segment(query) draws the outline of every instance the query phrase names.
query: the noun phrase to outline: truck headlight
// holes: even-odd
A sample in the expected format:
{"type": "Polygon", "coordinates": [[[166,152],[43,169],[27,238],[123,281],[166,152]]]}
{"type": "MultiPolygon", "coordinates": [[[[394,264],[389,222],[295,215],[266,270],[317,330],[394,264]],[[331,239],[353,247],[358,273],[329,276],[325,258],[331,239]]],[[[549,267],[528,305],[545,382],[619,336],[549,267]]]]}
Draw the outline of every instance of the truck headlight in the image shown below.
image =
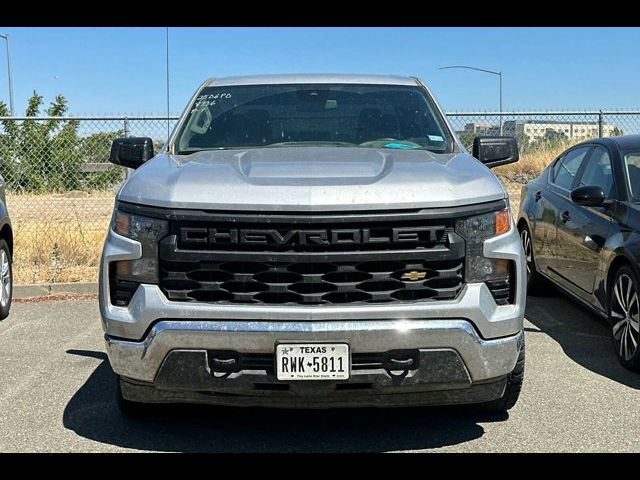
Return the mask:
{"type": "Polygon", "coordinates": [[[465,279],[467,283],[483,282],[508,279],[510,270],[509,260],[483,257],[483,244],[485,240],[510,231],[511,217],[508,207],[506,209],[458,219],[455,225],[456,232],[466,240],[466,254],[465,279]]]}
{"type": "Polygon", "coordinates": [[[508,208],[502,210],[486,213],[479,215],[463,218],[457,220],[455,228],[457,232],[467,240],[477,240],[482,241],[507,232],[510,227],[510,213],[508,208]]]}
{"type": "Polygon", "coordinates": [[[168,221],[124,212],[116,209],[113,217],[111,228],[118,234],[142,243],[142,255],[141,259],[114,262],[113,269],[116,279],[142,283],[158,283],[159,279],[158,266],[158,243],[169,231],[168,221]]]}

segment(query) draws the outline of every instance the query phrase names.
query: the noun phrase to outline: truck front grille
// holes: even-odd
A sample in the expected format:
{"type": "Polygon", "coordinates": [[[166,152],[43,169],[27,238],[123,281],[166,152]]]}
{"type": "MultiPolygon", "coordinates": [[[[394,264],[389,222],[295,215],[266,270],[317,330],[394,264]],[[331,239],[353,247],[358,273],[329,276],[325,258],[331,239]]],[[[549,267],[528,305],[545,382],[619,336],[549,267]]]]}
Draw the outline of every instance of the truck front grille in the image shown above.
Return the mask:
{"type": "Polygon", "coordinates": [[[358,262],[354,261],[319,263],[306,263],[302,257],[300,262],[219,262],[204,261],[193,263],[161,262],[161,286],[169,300],[186,301],[277,304],[335,304],[361,302],[384,302],[435,299],[433,300],[454,299],[463,286],[462,274],[463,260],[428,262],[412,260],[376,261],[358,262]],[[411,280],[416,276],[417,271],[424,278],[411,280]]]}
{"type": "Polygon", "coordinates": [[[343,216],[320,214],[290,215],[237,215],[234,222],[228,214],[200,215],[189,218],[171,218],[170,233],[159,245],[160,286],[169,300],[190,302],[300,305],[342,304],[448,300],[454,299],[463,288],[464,242],[453,230],[453,218],[421,218],[419,214],[388,214],[343,216]]]}

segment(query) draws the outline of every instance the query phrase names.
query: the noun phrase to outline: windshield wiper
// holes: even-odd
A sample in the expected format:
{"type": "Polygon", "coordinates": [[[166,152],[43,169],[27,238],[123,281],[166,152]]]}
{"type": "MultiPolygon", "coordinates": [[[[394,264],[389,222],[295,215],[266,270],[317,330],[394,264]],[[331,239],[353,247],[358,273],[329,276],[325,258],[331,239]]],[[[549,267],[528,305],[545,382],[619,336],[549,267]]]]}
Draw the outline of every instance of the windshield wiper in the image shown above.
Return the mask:
{"type": "Polygon", "coordinates": [[[357,144],[349,142],[333,141],[289,141],[287,142],[279,142],[270,144],[264,146],[267,147],[292,146],[311,146],[315,145],[320,146],[326,145],[333,146],[357,146],[357,144]]]}
{"type": "Polygon", "coordinates": [[[182,150],[177,152],[177,155],[188,155],[199,152],[205,151],[232,150],[257,149],[271,147],[298,146],[325,146],[348,147],[357,147],[358,145],[350,142],[332,141],[288,141],[286,142],[279,142],[270,144],[262,145],[229,146],[223,146],[217,147],[182,150]]]}
{"type": "Polygon", "coordinates": [[[200,149],[186,150],[179,151],[175,154],[180,155],[189,155],[195,153],[206,151],[225,150],[229,148],[227,147],[214,147],[212,148],[204,148],[200,149]]]}

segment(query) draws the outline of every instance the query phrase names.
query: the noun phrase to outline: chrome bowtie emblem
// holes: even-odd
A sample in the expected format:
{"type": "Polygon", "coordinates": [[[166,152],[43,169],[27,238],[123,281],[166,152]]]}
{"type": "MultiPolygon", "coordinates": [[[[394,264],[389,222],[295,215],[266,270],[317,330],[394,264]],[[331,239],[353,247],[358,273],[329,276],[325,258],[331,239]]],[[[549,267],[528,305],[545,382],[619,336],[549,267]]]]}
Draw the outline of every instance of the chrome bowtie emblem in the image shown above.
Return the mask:
{"type": "Polygon", "coordinates": [[[411,271],[409,272],[405,272],[400,278],[404,280],[415,281],[424,279],[426,276],[426,272],[415,271],[411,271]]]}

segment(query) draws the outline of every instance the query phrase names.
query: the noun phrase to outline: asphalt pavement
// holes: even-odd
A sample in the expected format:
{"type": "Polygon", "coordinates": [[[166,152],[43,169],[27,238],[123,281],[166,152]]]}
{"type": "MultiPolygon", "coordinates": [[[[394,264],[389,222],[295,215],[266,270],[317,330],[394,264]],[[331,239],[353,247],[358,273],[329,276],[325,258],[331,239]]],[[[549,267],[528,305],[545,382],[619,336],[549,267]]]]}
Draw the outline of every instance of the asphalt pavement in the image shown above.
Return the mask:
{"type": "Polygon", "coordinates": [[[589,451],[640,451],[640,375],[623,370],[614,355],[605,322],[558,294],[528,300],[526,331],[527,358],[524,389],[518,405],[507,414],[493,417],[468,407],[450,407],[300,411],[189,406],[163,407],[144,419],[124,419],[114,405],[115,381],[106,356],[96,300],[71,300],[14,304],[10,317],[0,323],[0,452],[113,452],[117,451],[208,452],[366,452],[411,451],[503,452],[526,451],[578,452],[589,451]]]}

